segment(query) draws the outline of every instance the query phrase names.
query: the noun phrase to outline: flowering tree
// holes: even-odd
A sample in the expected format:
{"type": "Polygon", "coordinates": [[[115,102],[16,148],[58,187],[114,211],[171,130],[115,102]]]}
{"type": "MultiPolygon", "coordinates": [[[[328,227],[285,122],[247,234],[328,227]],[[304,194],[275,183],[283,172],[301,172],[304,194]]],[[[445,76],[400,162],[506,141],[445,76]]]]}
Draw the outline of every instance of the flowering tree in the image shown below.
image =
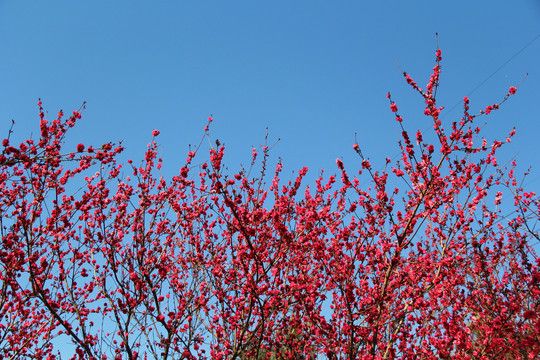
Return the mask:
{"type": "Polygon", "coordinates": [[[39,101],[41,138],[14,145],[10,135],[4,141],[0,162],[1,296],[0,301],[0,355],[5,359],[55,359],[68,356],[72,359],[315,359],[392,359],[396,358],[459,359],[537,358],[540,354],[540,279],[538,258],[531,246],[540,239],[535,226],[540,210],[539,198],[518,185],[514,165],[501,167],[495,154],[515,133],[514,129],[504,142],[482,139],[480,121],[517,91],[513,86],[501,101],[472,116],[466,97],[461,120],[443,124],[435,95],[439,82],[441,51],[437,50],[435,67],[425,91],[405,72],[405,79],[426,103],[425,114],[433,122],[433,134],[426,137],[418,130],[412,139],[389,93],[390,108],[402,130],[401,157],[395,164],[388,160],[383,170],[375,170],[354,143],[362,169],[354,176],[338,158],[339,176],[320,177],[311,184],[305,184],[306,167],[299,171],[295,181],[281,181],[281,163],[272,171],[267,170],[268,146],[253,150],[252,166],[259,164],[262,172],[254,176],[246,169],[229,175],[222,164],[224,145],[209,148],[209,160],[196,167],[191,164],[199,149],[190,152],[178,175],[167,181],[160,175],[161,159],[157,158],[156,129],[140,166],[128,161],[126,170],[116,161],[122,145],[106,144],[98,148],[80,144],[74,149],[65,149],[66,132],[82,117],[78,111],[66,119],[62,113],[49,123],[39,101]],[[360,176],[370,177],[371,187],[360,187],[360,176]],[[504,196],[511,195],[512,201],[503,203],[504,196]]]}

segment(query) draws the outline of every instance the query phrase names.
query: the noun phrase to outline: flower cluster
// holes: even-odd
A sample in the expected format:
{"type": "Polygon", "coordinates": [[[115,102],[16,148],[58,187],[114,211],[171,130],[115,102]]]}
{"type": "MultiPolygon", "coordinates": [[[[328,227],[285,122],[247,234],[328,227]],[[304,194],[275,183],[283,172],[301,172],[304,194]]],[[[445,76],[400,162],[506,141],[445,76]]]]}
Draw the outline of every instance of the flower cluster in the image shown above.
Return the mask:
{"type": "MultiPolygon", "coordinates": [[[[109,143],[99,146],[79,145],[66,151],[66,135],[81,116],[79,110],[65,120],[62,113],[49,123],[39,101],[40,137],[14,145],[11,138],[4,139],[0,162],[0,218],[2,226],[0,250],[0,358],[55,359],[64,343],[72,344],[73,359],[315,359],[325,355],[328,359],[459,359],[538,358],[540,354],[540,261],[530,245],[539,238],[529,225],[538,220],[540,204],[535,193],[523,189],[516,178],[514,162],[507,168],[499,167],[496,156],[504,142],[481,139],[474,118],[494,111],[517,89],[512,86],[504,100],[475,115],[469,115],[469,98],[464,98],[464,117],[459,121],[443,125],[436,99],[442,53],[437,49],[436,60],[425,94],[407,74],[406,81],[421,95],[434,126],[434,137],[419,131],[410,136],[389,93],[390,107],[402,131],[401,158],[379,170],[363,155],[357,142],[352,146],[361,159],[356,177],[336,158],[341,184],[334,175],[307,180],[308,168],[303,168],[289,180],[283,180],[281,160],[268,175],[269,147],[253,148],[251,167],[229,174],[223,161],[225,149],[218,141],[208,149],[208,160],[194,161],[199,155],[199,147],[189,152],[177,175],[165,180],[161,174],[156,129],[140,164],[129,159],[126,171],[118,161],[122,146],[109,143]],[[257,163],[261,173],[250,175],[257,163]]],[[[204,135],[209,136],[210,117],[204,135]]]]}

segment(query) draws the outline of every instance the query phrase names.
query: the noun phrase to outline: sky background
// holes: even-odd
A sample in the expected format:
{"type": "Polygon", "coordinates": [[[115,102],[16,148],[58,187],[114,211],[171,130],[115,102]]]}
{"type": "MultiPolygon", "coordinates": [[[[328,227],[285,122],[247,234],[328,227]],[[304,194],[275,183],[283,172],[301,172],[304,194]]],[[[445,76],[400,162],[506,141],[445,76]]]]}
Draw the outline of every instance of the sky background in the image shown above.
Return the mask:
{"type": "Polygon", "coordinates": [[[452,111],[442,112],[446,123],[460,118],[462,97],[468,95],[475,112],[502,99],[510,86],[516,85],[529,73],[514,97],[490,117],[484,133],[488,138],[504,139],[514,125],[517,129],[515,141],[503,152],[508,159],[516,155],[521,166],[535,165],[531,179],[538,188],[538,148],[540,76],[540,1],[354,1],[112,1],[0,1],[0,134],[7,134],[12,118],[15,122],[15,138],[22,139],[39,134],[37,99],[41,98],[51,120],[60,108],[69,113],[88,102],[81,121],[71,134],[70,142],[100,145],[105,142],[123,140],[128,158],[141,160],[154,128],[159,130],[166,171],[172,176],[184,161],[189,144],[199,143],[208,116],[213,113],[212,136],[226,145],[226,163],[232,168],[250,162],[251,147],[263,144],[267,126],[271,143],[281,139],[272,150],[273,158],[282,157],[288,171],[308,166],[314,176],[323,168],[336,173],[335,158],[342,158],[347,166],[359,167],[359,160],[352,147],[356,135],[363,153],[378,167],[383,167],[384,158],[398,155],[397,141],[401,131],[390,112],[386,92],[391,91],[408,131],[431,130],[431,123],[423,114],[424,102],[405,82],[394,59],[424,88],[434,65],[437,31],[443,56],[439,104],[452,111]]]}

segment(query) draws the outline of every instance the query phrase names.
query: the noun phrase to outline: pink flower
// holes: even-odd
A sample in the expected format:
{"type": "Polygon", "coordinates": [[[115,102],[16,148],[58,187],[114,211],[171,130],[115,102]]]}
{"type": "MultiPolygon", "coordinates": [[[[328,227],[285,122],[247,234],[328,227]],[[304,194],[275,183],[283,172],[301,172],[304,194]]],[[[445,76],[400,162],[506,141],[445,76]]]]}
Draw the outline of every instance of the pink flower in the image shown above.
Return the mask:
{"type": "Polygon", "coordinates": [[[362,167],[363,169],[370,168],[371,168],[371,166],[368,160],[363,160],[362,163],[362,167]]]}
{"type": "Polygon", "coordinates": [[[397,105],[394,103],[392,103],[391,106],[391,111],[393,112],[397,112],[398,110],[397,105]]]}
{"type": "Polygon", "coordinates": [[[514,88],[513,86],[509,88],[509,92],[511,95],[515,94],[517,90],[515,86],[514,88]]]}
{"type": "Polygon", "coordinates": [[[154,137],[159,135],[161,133],[159,131],[154,129],[152,132],[152,134],[154,137]]]}
{"type": "Polygon", "coordinates": [[[77,145],[77,152],[83,152],[85,147],[83,147],[85,146],[81,143],[77,145]]]}

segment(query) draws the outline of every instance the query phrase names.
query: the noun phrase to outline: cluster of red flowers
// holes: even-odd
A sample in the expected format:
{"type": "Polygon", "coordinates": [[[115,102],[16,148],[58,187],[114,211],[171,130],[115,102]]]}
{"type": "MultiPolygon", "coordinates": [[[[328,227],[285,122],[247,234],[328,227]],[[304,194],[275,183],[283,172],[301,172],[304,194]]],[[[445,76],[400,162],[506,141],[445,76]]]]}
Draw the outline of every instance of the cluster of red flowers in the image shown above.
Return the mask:
{"type": "Polygon", "coordinates": [[[469,99],[464,97],[464,114],[460,121],[443,125],[436,99],[442,53],[437,49],[435,68],[424,93],[407,74],[406,81],[421,95],[434,126],[434,141],[420,131],[410,137],[389,94],[390,107],[402,129],[401,159],[377,172],[356,143],[352,146],[361,158],[359,176],[352,176],[339,158],[336,162],[342,178],[321,176],[306,186],[307,167],[299,171],[295,179],[283,182],[281,162],[271,176],[267,173],[268,147],[262,147],[262,158],[253,148],[252,165],[261,164],[261,174],[253,176],[247,168],[229,176],[223,164],[224,146],[209,148],[209,160],[193,166],[198,150],[190,151],[177,176],[167,181],[159,173],[157,129],[140,165],[128,160],[130,176],[123,177],[117,158],[123,147],[105,144],[100,147],[77,145],[76,151],[63,149],[67,132],[81,116],[79,112],[64,120],[62,114],[49,123],[39,101],[41,137],[38,141],[26,140],[17,147],[5,138],[0,159],[0,213],[2,242],[0,246],[0,356],[5,359],[57,359],[66,341],[71,343],[72,359],[241,359],[417,359],[467,359],[536,358],[540,355],[540,262],[530,243],[540,239],[529,225],[538,219],[540,204],[535,194],[519,187],[513,167],[500,167],[495,156],[504,142],[481,139],[474,118],[498,108],[517,88],[511,87],[504,100],[475,115],[469,115],[469,99]],[[360,174],[368,176],[372,185],[361,188],[360,174]],[[399,178],[404,188],[391,188],[391,177],[399,178]],[[510,217],[502,205],[516,210],[510,217]],[[511,202],[503,201],[511,193],[511,202]]]}

